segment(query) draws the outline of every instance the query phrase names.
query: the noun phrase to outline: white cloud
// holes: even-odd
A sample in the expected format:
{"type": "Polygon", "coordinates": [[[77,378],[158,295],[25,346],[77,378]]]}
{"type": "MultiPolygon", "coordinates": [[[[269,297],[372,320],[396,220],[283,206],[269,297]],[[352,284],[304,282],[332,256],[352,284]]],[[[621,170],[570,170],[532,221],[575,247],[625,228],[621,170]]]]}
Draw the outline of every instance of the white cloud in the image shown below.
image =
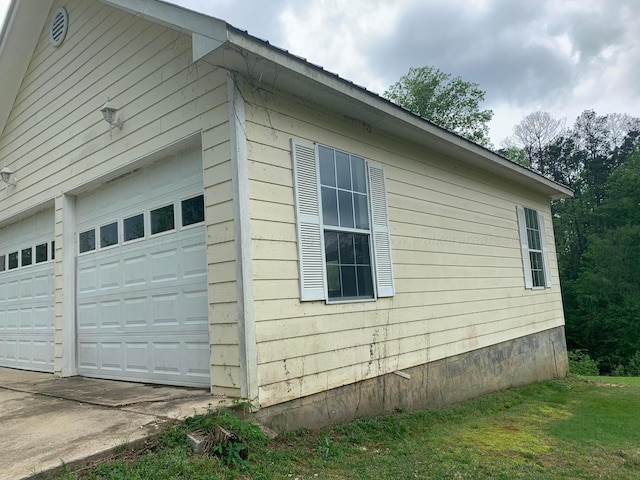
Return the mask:
{"type": "Polygon", "coordinates": [[[372,73],[366,49],[372,38],[380,39],[392,33],[401,10],[401,2],[397,0],[386,1],[376,0],[317,0],[306,3],[302,9],[299,5],[286,7],[278,16],[284,30],[285,42],[283,46],[296,54],[300,55],[332,72],[378,93],[382,92],[389,86],[372,73]]]}

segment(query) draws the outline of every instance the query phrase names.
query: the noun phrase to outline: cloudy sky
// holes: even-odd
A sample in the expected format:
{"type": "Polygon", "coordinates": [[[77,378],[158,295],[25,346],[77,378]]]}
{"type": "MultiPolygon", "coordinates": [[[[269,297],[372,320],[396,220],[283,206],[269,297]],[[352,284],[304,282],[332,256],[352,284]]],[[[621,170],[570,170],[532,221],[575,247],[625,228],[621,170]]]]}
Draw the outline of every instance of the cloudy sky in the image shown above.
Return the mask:
{"type": "MultiPolygon", "coordinates": [[[[491,136],[496,148],[526,114],[539,110],[547,111],[557,118],[565,118],[570,125],[583,110],[592,109],[601,114],[617,112],[640,117],[640,0],[268,0],[171,0],[176,4],[216,17],[287,50],[380,94],[413,66],[432,65],[443,71],[479,84],[486,93],[484,108],[491,108],[495,112],[491,127],[491,136]]],[[[0,0],[1,13],[9,0],[0,0]]]]}

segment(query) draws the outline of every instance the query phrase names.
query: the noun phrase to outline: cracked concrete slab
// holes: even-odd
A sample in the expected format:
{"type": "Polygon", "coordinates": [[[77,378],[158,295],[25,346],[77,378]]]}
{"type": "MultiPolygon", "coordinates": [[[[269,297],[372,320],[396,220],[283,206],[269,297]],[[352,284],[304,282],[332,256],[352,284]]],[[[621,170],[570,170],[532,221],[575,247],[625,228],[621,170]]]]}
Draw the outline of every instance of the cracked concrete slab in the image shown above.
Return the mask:
{"type": "Polygon", "coordinates": [[[221,399],[201,389],[161,386],[77,377],[60,378],[47,374],[0,368],[0,479],[23,479],[37,473],[107,452],[127,442],[139,440],[153,432],[160,425],[173,419],[179,419],[217,407],[221,399]]]}

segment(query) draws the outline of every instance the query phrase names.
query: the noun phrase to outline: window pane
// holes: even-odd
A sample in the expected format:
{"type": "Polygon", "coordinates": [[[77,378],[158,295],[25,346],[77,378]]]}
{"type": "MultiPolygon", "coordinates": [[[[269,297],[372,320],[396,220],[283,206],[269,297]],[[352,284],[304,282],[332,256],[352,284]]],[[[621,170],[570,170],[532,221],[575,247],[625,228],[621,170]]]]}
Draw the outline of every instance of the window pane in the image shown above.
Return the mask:
{"type": "Polygon", "coordinates": [[[542,254],[539,252],[530,252],[530,258],[532,275],[533,287],[541,287],[545,286],[542,254]]]}
{"type": "Polygon", "coordinates": [[[52,260],[55,259],[55,241],[52,241],[51,244],[51,258],[52,260]]]}
{"type": "Polygon", "coordinates": [[[357,265],[370,265],[370,260],[369,239],[368,235],[355,235],[354,243],[355,249],[355,257],[357,265]]]}
{"type": "Polygon", "coordinates": [[[338,214],[336,190],[332,188],[322,187],[321,189],[322,203],[323,223],[326,225],[338,226],[338,214]]]}
{"type": "Polygon", "coordinates": [[[355,263],[354,246],[354,234],[348,234],[342,233],[338,235],[339,239],[339,246],[340,264],[343,265],[347,264],[352,265],[355,263]]]}
{"type": "Polygon", "coordinates": [[[144,237],[145,233],[144,228],[144,215],[142,214],[123,219],[124,240],[125,242],[144,237]]]}
{"type": "Polygon", "coordinates": [[[202,195],[188,199],[182,201],[182,226],[185,226],[205,221],[204,220],[204,196],[202,195]]]}
{"type": "Polygon", "coordinates": [[[326,261],[328,264],[339,263],[338,248],[338,233],[334,232],[325,232],[325,253],[326,261]]]}
{"type": "Polygon", "coordinates": [[[319,156],[320,178],[322,186],[323,185],[336,187],[334,151],[325,147],[319,146],[319,156]]]}
{"type": "Polygon", "coordinates": [[[32,248],[30,247],[21,251],[21,263],[22,267],[31,265],[33,262],[32,254],[33,256],[32,248]]]}
{"type": "Polygon", "coordinates": [[[342,152],[336,151],[335,153],[336,159],[337,181],[338,187],[344,189],[351,190],[351,175],[350,162],[349,155],[342,152]]]}
{"type": "Polygon", "coordinates": [[[327,274],[328,294],[329,298],[337,298],[341,296],[340,279],[340,267],[337,265],[327,265],[327,274]]]}
{"type": "Polygon", "coordinates": [[[13,252],[8,255],[8,269],[14,269],[18,268],[18,252],[13,252]]]}
{"type": "Polygon", "coordinates": [[[535,230],[527,229],[528,245],[529,249],[538,250],[540,250],[540,245],[539,232],[535,230]]]}
{"type": "Polygon", "coordinates": [[[358,291],[357,292],[356,273],[356,267],[352,266],[341,266],[341,273],[342,289],[343,297],[357,297],[358,291]]]}
{"type": "Polygon", "coordinates": [[[327,264],[327,280],[330,298],[334,299],[373,298],[373,279],[372,269],[370,264],[369,235],[343,232],[325,232],[325,249],[327,264]]]}
{"type": "Polygon", "coordinates": [[[118,229],[117,222],[115,222],[110,224],[100,227],[100,244],[101,248],[103,248],[114,245],[118,244],[118,229]]]}
{"type": "Polygon", "coordinates": [[[79,238],[79,252],[81,253],[95,250],[95,230],[91,230],[80,233],[79,238]]]}
{"type": "Polygon", "coordinates": [[[366,195],[355,193],[353,194],[355,213],[355,228],[362,229],[369,229],[368,204],[366,195]]]}
{"type": "Polygon", "coordinates": [[[155,234],[171,230],[175,228],[174,211],[174,206],[172,204],[152,211],[150,212],[151,228],[151,234],[155,234]]]}
{"type": "Polygon", "coordinates": [[[532,229],[539,230],[537,211],[527,208],[525,208],[526,225],[527,227],[532,229]]]}
{"type": "Polygon", "coordinates": [[[366,182],[365,163],[363,158],[352,156],[351,159],[351,164],[353,183],[353,190],[357,192],[364,193],[366,194],[366,182]]]}
{"type": "Polygon", "coordinates": [[[35,252],[36,260],[35,258],[36,263],[40,263],[45,262],[49,259],[48,252],[48,245],[46,242],[45,244],[41,244],[36,246],[36,254],[35,252]]]}
{"type": "Polygon", "coordinates": [[[0,258],[0,272],[1,272],[5,271],[6,267],[5,261],[6,259],[5,255],[1,255],[0,258]]]}
{"type": "Polygon", "coordinates": [[[373,298],[373,285],[371,267],[369,266],[358,266],[357,269],[358,297],[364,297],[373,298]]]}
{"type": "Polygon", "coordinates": [[[341,227],[354,228],[354,218],[352,194],[353,193],[340,190],[338,192],[339,216],[339,224],[341,227]]]}

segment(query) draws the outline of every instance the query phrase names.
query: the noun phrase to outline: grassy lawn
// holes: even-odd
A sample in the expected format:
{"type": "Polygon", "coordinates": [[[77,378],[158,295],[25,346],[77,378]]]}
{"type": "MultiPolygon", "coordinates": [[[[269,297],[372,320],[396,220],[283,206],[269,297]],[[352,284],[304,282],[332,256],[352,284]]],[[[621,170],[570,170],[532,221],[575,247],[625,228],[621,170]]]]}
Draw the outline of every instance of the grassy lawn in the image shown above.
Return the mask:
{"type": "Polygon", "coordinates": [[[640,378],[589,377],[546,382],[489,395],[450,408],[361,419],[326,430],[296,432],[255,448],[246,468],[223,466],[217,458],[192,454],[185,438],[185,426],[171,427],[142,454],[123,449],[123,459],[105,463],[81,473],[69,472],[55,478],[126,479],[299,479],[478,479],[640,479],[640,378]]]}

